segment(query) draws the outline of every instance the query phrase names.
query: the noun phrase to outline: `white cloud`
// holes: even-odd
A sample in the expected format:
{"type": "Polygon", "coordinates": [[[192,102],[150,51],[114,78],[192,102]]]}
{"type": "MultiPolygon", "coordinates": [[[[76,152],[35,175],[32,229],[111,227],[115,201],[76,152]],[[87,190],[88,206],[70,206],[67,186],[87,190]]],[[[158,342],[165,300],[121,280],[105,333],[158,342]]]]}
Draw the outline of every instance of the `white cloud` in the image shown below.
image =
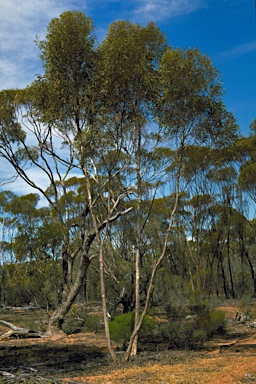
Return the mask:
{"type": "Polygon", "coordinates": [[[173,18],[181,16],[195,11],[206,7],[206,0],[140,0],[137,7],[134,12],[137,17],[149,20],[153,20],[155,21],[173,18]]]}
{"type": "Polygon", "coordinates": [[[68,0],[0,0],[1,17],[0,30],[0,89],[15,88],[23,87],[33,80],[40,67],[39,52],[34,42],[37,34],[42,40],[46,32],[47,26],[52,18],[60,15],[64,11],[72,8],[72,2],[68,0]]]}
{"type": "MultiPolygon", "coordinates": [[[[52,18],[57,17],[64,11],[74,9],[79,9],[86,13],[88,10],[93,11],[98,8],[96,1],[88,0],[0,0],[1,17],[0,30],[0,89],[17,88],[22,88],[29,84],[35,77],[37,73],[42,73],[38,50],[34,42],[37,34],[43,40],[49,23],[52,18]]],[[[128,2],[117,0],[102,0],[105,7],[108,11],[117,7],[117,13],[123,15],[122,11],[126,13],[126,17],[138,22],[142,22],[152,20],[157,21],[184,15],[202,8],[205,6],[207,0],[132,0],[128,2]]]]}
{"type": "Polygon", "coordinates": [[[224,52],[220,53],[220,54],[222,57],[231,58],[242,56],[252,52],[255,52],[256,50],[256,41],[252,42],[251,42],[240,45],[233,48],[224,52]]]}

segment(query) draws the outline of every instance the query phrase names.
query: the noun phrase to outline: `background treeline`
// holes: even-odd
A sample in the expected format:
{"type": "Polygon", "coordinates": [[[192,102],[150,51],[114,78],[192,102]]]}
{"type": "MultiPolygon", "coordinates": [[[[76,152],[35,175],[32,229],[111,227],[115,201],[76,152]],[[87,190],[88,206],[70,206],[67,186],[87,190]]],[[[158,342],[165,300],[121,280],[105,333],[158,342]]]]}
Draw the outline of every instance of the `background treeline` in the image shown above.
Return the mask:
{"type": "Polygon", "coordinates": [[[1,300],[3,304],[21,305],[31,302],[53,309],[49,319],[48,334],[62,331],[63,320],[75,301],[101,300],[106,334],[111,355],[115,359],[109,335],[108,312],[112,312],[119,306],[124,312],[134,312],[133,331],[127,348],[126,359],[135,354],[138,334],[150,306],[184,301],[191,296],[200,297],[222,296],[232,298],[255,293],[255,229],[253,204],[255,200],[255,151],[256,129],[255,120],[251,125],[249,137],[242,137],[233,115],[227,111],[222,99],[223,90],[220,76],[210,59],[196,49],[176,49],[168,45],[164,35],[154,23],[143,26],[126,21],[117,21],[110,25],[106,38],[99,44],[96,39],[92,20],[79,11],[69,11],[50,21],[45,40],[37,40],[44,73],[24,90],[5,90],[0,93],[0,156],[19,177],[35,190],[35,194],[20,197],[6,190],[0,193],[1,235],[0,241],[1,273],[1,300]]]}
{"type": "MultiPolygon", "coordinates": [[[[201,169],[200,156],[213,158],[209,148],[195,147],[189,149],[190,153],[189,166],[193,165],[194,177],[181,195],[168,243],[166,255],[157,272],[151,302],[155,305],[164,305],[168,303],[188,299],[194,291],[201,292],[204,297],[240,298],[244,295],[254,295],[256,291],[256,242],[255,237],[256,225],[255,220],[250,218],[253,213],[252,201],[247,194],[243,193],[240,181],[245,175],[245,170],[249,162],[246,157],[239,167],[233,162],[225,163],[211,164],[211,159],[207,165],[207,172],[201,169]]],[[[38,194],[19,196],[9,191],[0,192],[1,215],[1,262],[0,273],[1,304],[18,306],[26,305],[32,302],[44,307],[56,307],[61,300],[63,235],[61,226],[53,210],[49,206],[39,207],[40,201],[38,194]]],[[[124,312],[133,311],[135,304],[135,274],[134,265],[136,213],[134,209],[129,215],[115,222],[108,230],[105,241],[105,262],[106,284],[109,310],[118,302],[122,305],[124,312]]],[[[167,188],[162,182],[153,200],[147,200],[147,195],[152,187],[148,186],[142,200],[141,215],[144,221],[141,243],[141,299],[145,296],[153,259],[161,250],[162,238],[168,224],[169,206],[173,204],[173,195],[164,195],[167,188]]],[[[74,248],[76,247],[77,227],[75,222],[81,210],[81,202],[87,198],[83,188],[84,179],[73,177],[67,181],[66,188],[69,198],[68,204],[62,205],[63,215],[69,214],[69,228],[74,248]]],[[[98,258],[93,256],[89,271],[77,297],[78,302],[94,301],[101,299],[98,258]]],[[[235,144],[241,149],[241,143],[249,153],[254,139],[251,135],[248,139],[242,138],[235,144]]],[[[97,246],[91,248],[92,255],[97,256],[97,246]]],[[[137,201],[131,199],[128,204],[135,206],[137,201]]],[[[72,272],[76,275],[76,266],[72,272]]]]}

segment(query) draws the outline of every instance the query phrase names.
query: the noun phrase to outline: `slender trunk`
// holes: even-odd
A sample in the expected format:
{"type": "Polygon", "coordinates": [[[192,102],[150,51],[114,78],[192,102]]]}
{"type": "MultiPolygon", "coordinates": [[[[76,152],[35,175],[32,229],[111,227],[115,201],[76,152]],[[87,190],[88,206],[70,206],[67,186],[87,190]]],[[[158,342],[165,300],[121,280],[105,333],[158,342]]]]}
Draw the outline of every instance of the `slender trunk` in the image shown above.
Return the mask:
{"type": "Polygon", "coordinates": [[[201,276],[201,258],[200,254],[201,250],[201,245],[199,239],[199,233],[197,233],[197,246],[196,263],[196,272],[197,290],[201,293],[202,293],[201,276]]]}
{"type": "MultiPolygon", "coordinates": [[[[137,135],[138,133],[137,140],[137,162],[136,167],[137,189],[137,212],[136,235],[136,244],[135,277],[135,308],[134,329],[138,328],[140,317],[140,273],[141,251],[141,129],[139,125],[137,135]]],[[[131,351],[131,356],[136,356],[137,354],[138,336],[138,332],[134,338],[131,351]]]]}
{"type": "Polygon", "coordinates": [[[243,251],[246,257],[249,264],[250,271],[253,282],[253,294],[255,297],[256,293],[256,281],[253,265],[250,259],[248,251],[244,250],[244,246],[243,249],[243,251]]]}
{"type": "Polygon", "coordinates": [[[230,282],[230,285],[231,295],[234,300],[235,297],[234,285],[233,278],[231,265],[230,254],[230,233],[231,223],[232,209],[231,204],[230,197],[228,197],[229,210],[227,235],[227,250],[228,266],[230,282]]]}
{"type": "Polygon", "coordinates": [[[105,333],[108,347],[111,357],[113,361],[117,360],[117,358],[114,351],[112,347],[110,334],[109,325],[109,321],[107,313],[106,298],[105,289],[104,268],[104,261],[103,246],[103,242],[101,242],[100,245],[99,255],[100,273],[101,288],[102,306],[104,323],[105,329],[105,333]]]}
{"type": "Polygon", "coordinates": [[[244,238],[244,232],[242,227],[240,233],[240,254],[242,261],[244,257],[243,258],[244,254],[248,262],[251,276],[253,283],[253,295],[256,296],[256,279],[253,265],[249,255],[248,249],[247,251],[244,238]]]}
{"type": "MultiPolygon", "coordinates": [[[[191,264],[189,259],[188,261],[188,265],[189,273],[190,281],[192,292],[196,291],[195,290],[193,279],[191,268],[191,264]]],[[[193,257],[189,243],[187,237],[186,238],[186,242],[189,252],[190,258],[193,262],[193,257]]]]}
{"type": "MultiPolygon", "coordinates": [[[[105,289],[104,266],[104,258],[103,247],[104,237],[102,240],[100,237],[100,232],[95,213],[94,212],[92,197],[90,181],[88,175],[87,166],[85,161],[84,166],[84,173],[86,180],[86,185],[88,197],[89,207],[94,228],[95,232],[95,236],[99,247],[99,254],[100,276],[101,292],[103,317],[105,329],[105,333],[108,347],[111,357],[114,362],[117,358],[113,349],[111,342],[109,326],[107,312],[106,300],[105,289]]],[[[106,226],[110,220],[109,216],[110,212],[108,210],[108,216],[106,220],[106,226]]]]}
{"type": "Polygon", "coordinates": [[[174,216],[178,206],[179,192],[179,178],[177,178],[176,183],[176,193],[175,202],[174,206],[170,215],[170,220],[168,228],[165,237],[161,254],[158,259],[154,260],[152,267],[152,270],[147,291],[147,293],[144,308],[140,317],[137,327],[134,327],[127,349],[125,353],[124,360],[128,361],[130,357],[135,337],[137,336],[146,315],[152,291],[155,277],[157,270],[161,263],[166,253],[170,232],[173,224],[174,216]]]}
{"type": "Polygon", "coordinates": [[[5,298],[4,292],[5,278],[5,265],[3,262],[2,268],[2,272],[1,287],[1,303],[4,304],[5,298]]]}
{"type": "Polygon", "coordinates": [[[228,229],[227,244],[227,250],[228,256],[227,254],[228,260],[228,265],[230,281],[231,289],[231,293],[233,300],[235,297],[234,285],[233,278],[231,265],[230,254],[230,234],[228,229]]]}
{"type": "Polygon", "coordinates": [[[227,285],[225,272],[223,262],[223,258],[221,253],[220,258],[220,263],[221,271],[223,282],[223,287],[224,293],[226,298],[230,298],[229,297],[227,289],[227,285]]]}
{"type": "Polygon", "coordinates": [[[209,298],[214,292],[214,277],[213,279],[214,273],[214,259],[212,259],[209,261],[210,269],[209,278],[208,282],[209,292],[209,298]]]}

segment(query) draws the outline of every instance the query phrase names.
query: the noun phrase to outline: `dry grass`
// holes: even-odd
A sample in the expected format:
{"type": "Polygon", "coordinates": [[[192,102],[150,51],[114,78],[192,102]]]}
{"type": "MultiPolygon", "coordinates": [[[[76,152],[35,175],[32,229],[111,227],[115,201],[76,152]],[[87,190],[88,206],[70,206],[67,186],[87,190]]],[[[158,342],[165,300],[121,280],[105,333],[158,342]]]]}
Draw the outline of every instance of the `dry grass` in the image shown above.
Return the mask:
{"type": "MultiPolygon", "coordinates": [[[[256,382],[256,329],[242,324],[232,324],[231,320],[235,318],[238,307],[222,307],[218,308],[225,311],[230,322],[227,335],[217,338],[206,344],[204,349],[198,352],[186,351],[143,352],[135,359],[127,363],[111,363],[108,358],[104,334],[81,333],[58,339],[27,339],[0,341],[0,384],[1,382],[1,371],[8,371],[18,375],[18,370],[25,366],[38,369],[39,374],[49,378],[49,382],[61,383],[114,384],[130,383],[143,384],[151,383],[158,384],[176,383],[189,384],[232,384],[256,382]]],[[[40,325],[36,313],[31,314],[17,313],[9,313],[1,316],[1,318],[21,326],[28,325],[40,325]]],[[[0,327],[0,332],[6,331],[0,327]]]]}
{"type": "Polygon", "coordinates": [[[138,384],[155,383],[189,384],[207,383],[216,384],[229,384],[247,382],[256,382],[256,356],[247,357],[237,356],[232,357],[228,356],[203,357],[199,357],[182,363],[178,363],[171,365],[166,365],[154,364],[141,367],[123,368],[113,370],[107,374],[91,375],[82,375],[75,378],[63,380],[63,383],[94,383],[117,384],[121,383],[138,384]]]}

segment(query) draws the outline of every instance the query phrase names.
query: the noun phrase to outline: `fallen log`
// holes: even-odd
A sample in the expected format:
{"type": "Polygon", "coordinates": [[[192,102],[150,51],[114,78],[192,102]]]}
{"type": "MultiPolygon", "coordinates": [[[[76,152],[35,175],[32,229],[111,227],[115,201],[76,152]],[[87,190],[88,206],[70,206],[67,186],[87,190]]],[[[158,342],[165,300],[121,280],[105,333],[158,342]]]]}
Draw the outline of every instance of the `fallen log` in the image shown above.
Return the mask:
{"type": "Polygon", "coordinates": [[[19,327],[18,327],[11,323],[3,320],[0,320],[0,324],[1,324],[9,328],[10,330],[6,332],[2,335],[1,334],[0,339],[7,339],[12,337],[21,338],[38,338],[45,337],[44,333],[40,331],[19,327]]]}

